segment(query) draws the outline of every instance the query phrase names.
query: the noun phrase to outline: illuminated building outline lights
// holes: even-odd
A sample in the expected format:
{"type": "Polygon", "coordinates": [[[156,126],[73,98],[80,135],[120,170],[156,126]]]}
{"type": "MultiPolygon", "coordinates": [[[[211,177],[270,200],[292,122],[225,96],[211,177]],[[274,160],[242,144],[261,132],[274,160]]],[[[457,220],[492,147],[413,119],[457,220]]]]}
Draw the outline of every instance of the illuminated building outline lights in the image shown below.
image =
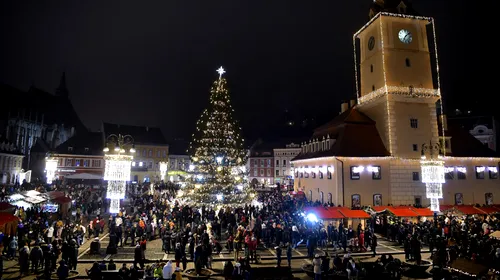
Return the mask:
{"type": "Polygon", "coordinates": [[[160,162],[159,164],[161,179],[163,182],[165,179],[165,175],[166,177],[168,167],[168,163],[166,162],[160,162]]]}
{"type": "Polygon", "coordinates": [[[430,142],[429,144],[423,144],[421,154],[422,152],[422,159],[420,163],[421,164],[422,182],[426,184],[426,196],[430,201],[431,207],[431,211],[438,212],[440,211],[439,203],[439,199],[443,198],[442,184],[445,183],[445,171],[444,162],[440,154],[441,147],[438,143],[434,143],[430,142]],[[430,159],[427,159],[426,155],[426,151],[429,151],[430,159]]]}

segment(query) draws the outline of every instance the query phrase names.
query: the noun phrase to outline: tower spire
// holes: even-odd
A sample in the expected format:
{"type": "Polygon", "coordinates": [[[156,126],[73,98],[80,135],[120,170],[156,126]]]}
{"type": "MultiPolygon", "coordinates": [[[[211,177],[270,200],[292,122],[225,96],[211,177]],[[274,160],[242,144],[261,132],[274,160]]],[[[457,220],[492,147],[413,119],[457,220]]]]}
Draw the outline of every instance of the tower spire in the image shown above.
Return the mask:
{"type": "Polygon", "coordinates": [[[59,85],[55,92],[55,93],[57,96],[68,97],[69,94],[66,83],[66,77],[65,72],[63,72],[61,77],[59,85]]]}

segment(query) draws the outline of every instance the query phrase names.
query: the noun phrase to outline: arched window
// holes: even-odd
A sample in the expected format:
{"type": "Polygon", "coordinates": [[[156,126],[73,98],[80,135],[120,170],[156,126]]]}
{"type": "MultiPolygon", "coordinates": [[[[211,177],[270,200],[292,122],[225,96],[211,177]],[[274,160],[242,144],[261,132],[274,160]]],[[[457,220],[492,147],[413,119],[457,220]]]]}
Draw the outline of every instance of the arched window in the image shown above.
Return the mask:
{"type": "Polygon", "coordinates": [[[321,204],[324,204],[324,194],[321,190],[320,194],[320,198],[321,204]]]}
{"type": "Polygon", "coordinates": [[[463,194],[461,193],[455,193],[455,205],[463,205],[463,194]]]}
{"type": "Polygon", "coordinates": [[[328,193],[328,203],[333,204],[332,199],[332,193],[328,193]]]}
{"type": "Polygon", "coordinates": [[[313,199],[313,193],[311,189],[309,192],[309,200],[312,201],[313,199]]]}
{"type": "Polygon", "coordinates": [[[371,64],[370,66],[370,70],[373,74],[374,69],[373,64],[371,64]]]}
{"type": "Polygon", "coordinates": [[[405,63],[406,63],[406,67],[411,67],[411,62],[409,58],[406,58],[405,63]]]}

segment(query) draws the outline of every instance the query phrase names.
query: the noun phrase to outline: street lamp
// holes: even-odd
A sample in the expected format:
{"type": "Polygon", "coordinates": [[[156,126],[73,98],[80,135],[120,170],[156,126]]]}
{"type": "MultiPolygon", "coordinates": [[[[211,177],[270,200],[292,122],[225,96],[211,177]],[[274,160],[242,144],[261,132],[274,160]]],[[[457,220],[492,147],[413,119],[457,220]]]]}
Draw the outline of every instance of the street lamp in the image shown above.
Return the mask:
{"type": "Polygon", "coordinates": [[[439,199],[443,198],[442,184],[445,183],[445,173],[444,162],[441,158],[441,145],[438,143],[434,143],[430,142],[430,143],[422,145],[421,156],[421,164],[422,182],[426,184],[426,196],[430,199],[431,205],[431,211],[438,212],[440,211],[439,204],[439,199]]]}
{"type": "Polygon", "coordinates": [[[135,153],[134,140],[131,135],[112,134],[107,137],[106,145],[103,150],[105,153],[105,167],[104,180],[108,181],[107,193],[106,198],[110,199],[110,213],[118,213],[120,210],[120,200],[125,198],[126,186],[127,181],[130,181],[131,169],[131,163],[133,159],[133,154],[135,153]],[[108,145],[114,145],[114,149],[110,150],[108,145]],[[133,146],[129,149],[125,148],[130,145],[133,146]]]}

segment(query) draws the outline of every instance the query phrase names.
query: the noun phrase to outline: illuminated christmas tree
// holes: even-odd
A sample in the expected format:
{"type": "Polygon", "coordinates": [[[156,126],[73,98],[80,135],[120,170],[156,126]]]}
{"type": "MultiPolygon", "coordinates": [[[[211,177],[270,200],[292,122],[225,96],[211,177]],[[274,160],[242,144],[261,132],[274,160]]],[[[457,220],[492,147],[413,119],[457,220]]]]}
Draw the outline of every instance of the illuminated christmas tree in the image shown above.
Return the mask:
{"type": "Polygon", "coordinates": [[[180,198],[185,198],[187,203],[199,205],[207,205],[224,204],[239,205],[251,202],[255,195],[248,185],[245,167],[246,159],[246,152],[243,147],[243,140],[240,134],[240,128],[232,116],[233,110],[231,106],[226,80],[223,76],[224,70],[221,66],[217,71],[220,77],[212,84],[209,107],[205,109],[197,123],[197,127],[190,145],[192,163],[189,167],[189,171],[184,188],[179,193],[180,198]]]}

